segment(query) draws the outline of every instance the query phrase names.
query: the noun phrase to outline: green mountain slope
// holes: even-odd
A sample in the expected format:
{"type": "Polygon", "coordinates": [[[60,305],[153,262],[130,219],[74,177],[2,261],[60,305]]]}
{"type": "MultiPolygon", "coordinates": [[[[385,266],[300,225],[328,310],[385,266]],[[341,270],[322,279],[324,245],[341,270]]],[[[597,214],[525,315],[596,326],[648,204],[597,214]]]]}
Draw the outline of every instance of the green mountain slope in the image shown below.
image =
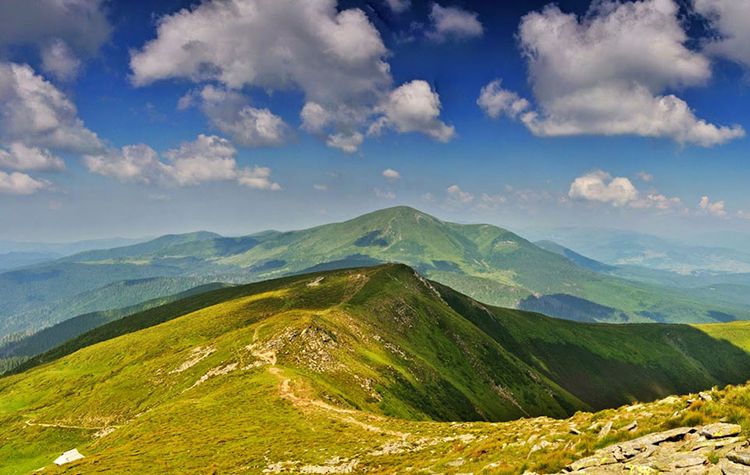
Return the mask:
{"type": "Polygon", "coordinates": [[[0,274],[0,335],[37,330],[82,313],[120,308],[151,298],[168,295],[210,282],[244,283],[311,271],[394,262],[410,265],[425,275],[489,304],[543,311],[555,316],[585,321],[708,322],[750,318],[750,306],[737,299],[725,300],[706,291],[697,296],[688,291],[627,280],[579,266],[567,257],[545,250],[506,230],[491,225],[463,225],[445,222],[409,207],[397,207],[371,213],[348,221],[292,232],[271,231],[238,238],[224,238],[205,232],[165,237],[131,246],[109,250],[87,252],[47,264],[0,274]],[[157,278],[169,278],[148,286],[148,293],[119,285],[123,281],[157,278]]]}
{"type": "MultiPolygon", "coordinates": [[[[119,309],[87,313],[64,321],[33,334],[12,339],[7,339],[4,343],[0,343],[0,364],[4,364],[7,369],[13,369],[13,362],[19,363],[34,356],[48,351],[82,334],[111,322],[132,314],[163,305],[176,300],[183,300],[190,295],[202,294],[210,290],[223,287],[223,284],[208,284],[174,295],[148,300],[140,304],[119,309]]],[[[0,368],[0,373],[4,372],[0,368]]]]}
{"type": "Polygon", "coordinates": [[[361,453],[397,464],[426,441],[441,450],[469,442],[492,429],[485,425],[467,426],[410,421],[497,421],[537,415],[565,416],[585,408],[599,408],[742,380],[750,374],[750,357],[742,350],[690,326],[580,324],[517,311],[487,307],[448,288],[425,280],[406,266],[390,265],[297,276],[195,295],[106,324],[28,363],[24,372],[0,378],[0,473],[21,473],[44,466],[63,451],[76,447],[87,456],[74,470],[127,470],[145,473],[206,470],[259,472],[273,462],[297,460],[323,465],[339,454],[361,453]]]}

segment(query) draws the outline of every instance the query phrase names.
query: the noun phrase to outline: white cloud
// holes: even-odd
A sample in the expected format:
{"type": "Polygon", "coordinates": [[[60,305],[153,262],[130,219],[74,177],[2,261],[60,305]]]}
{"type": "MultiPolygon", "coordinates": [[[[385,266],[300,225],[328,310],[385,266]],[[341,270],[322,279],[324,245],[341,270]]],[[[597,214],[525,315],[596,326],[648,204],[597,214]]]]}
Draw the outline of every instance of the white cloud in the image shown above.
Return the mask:
{"type": "Polygon", "coordinates": [[[169,150],[164,153],[165,160],[160,159],[156,151],[146,145],[130,145],[118,150],[114,149],[102,154],[84,156],[84,162],[91,172],[102,175],[112,177],[124,182],[132,182],[171,184],[179,186],[194,186],[205,182],[228,181],[235,181],[241,185],[257,189],[277,191],[281,189],[279,184],[271,181],[271,169],[266,167],[239,168],[236,159],[237,149],[227,140],[219,137],[200,134],[195,141],[182,143],[178,148],[169,150]]]}
{"type": "Polygon", "coordinates": [[[604,171],[596,170],[575,179],[572,183],[569,190],[568,195],[571,199],[609,203],[615,206],[623,206],[638,199],[638,191],[629,179],[622,177],[613,177],[604,171]]]}
{"type": "Polygon", "coordinates": [[[419,132],[441,142],[447,142],[455,136],[455,129],[439,119],[441,107],[439,96],[425,80],[415,80],[404,84],[391,92],[388,97],[378,109],[383,115],[370,125],[368,135],[380,135],[385,128],[393,128],[401,133],[412,132],[419,132]]]}
{"type": "Polygon", "coordinates": [[[13,45],[35,45],[40,49],[43,69],[61,79],[66,80],[75,76],[78,71],[81,59],[86,59],[96,54],[101,46],[109,39],[112,28],[107,18],[106,0],[3,0],[0,4],[0,49],[13,45]]]}
{"type": "Polygon", "coordinates": [[[411,0],[384,0],[387,5],[393,12],[398,13],[402,13],[410,8],[411,4],[411,0]]]}
{"type": "Polygon", "coordinates": [[[166,172],[166,166],[159,159],[157,152],[147,145],[138,144],[110,150],[105,153],[87,155],[83,157],[84,164],[92,173],[115,178],[120,181],[127,182],[136,182],[151,183],[159,180],[166,172]]]}
{"type": "Polygon", "coordinates": [[[642,181],[648,183],[652,182],[654,180],[654,176],[644,171],[642,171],[638,173],[638,178],[642,181]]]}
{"type": "Polygon", "coordinates": [[[720,35],[706,44],[706,49],[708,53],[721,56],[742,65],[746,68],[750,68],[750,16],[750,3],[746,0],[693,0],[695,10],[709,19],[712,26],[720,35]]]}
{"type": "Polygon", "coordinates": [[[59,79],[65,81],[71,80],[77,76],[81,65],[81,62],[75,55],[65,42],[59,39],[54,39],[43,47],[41,52],[42,60],[42,69],[59,79]]]}
{"type": "Polygon", "coordinates": [[[253,189],[277,191],[282,189],[279,184],[271,181],[271,169],[267,167],[263,167],[253,166],[255,167],[242,169],[238,175],[237,180],[239,184],[253,189]]]}
{"type": "Polygon", "coordinates": [[[383,169],[382,176],[389,180],[398,180],[402,177],[401,176],[399,172],[393,169],[389,168],[388,168],[384,170],[383,169]]]}
{"type": "Polygon", "coordinates": [[[514,92],[503,89],[501,80],[494,80],[482,88],[477,103],[488,116],[492,118],[498,118],[502,115],[506,115],[512,118],[516,118],[521,113],[527,111],[530,107],[529,102],[525,99],[520,97],[514,92]]]}
{"type": "Polygon", "coordinates": [[[377,197],[383,199],[392,200],[396,199],[396,195],[393,191],[380,189],[381,188],[374,188],[374,192],[377,197]]]}
{"type": "Polygon", "coordinates": [[[426,33],[427,37],[432,40],[438,42],[443,42],[450,39],[461,40],[482,36],[483,32],[483,28],[478,18],[477,13],[468,11],[457,7],[443,7],[433,2],[429,16],[431,24],[430,28],[426,33]]]}
{"type": "Polygon", "coordinates": [[[364,140],[364,135],[359,132],[354,132],[350,133],[337,133],[329,135],[326,142],[328,146],[339,149],[347,153],[355,153],[363,142],[364,140]]]}
{"type": "Polygon", "coordinates": [[[219,137],[200,134],[195,141],[182,143],[178,148],[169,150],[163,154],[168,159],[167,170],[168,175],[176,181],[179,186],[196,185],[205,182],[231,180],[237,178],[238,174],[235,158],[237,149],[227,140],[219,137]]]}
{"type": "Polygon", "coordinates": [[[159,22],[157,38],[130,57],[134,84],[141,85],[168,78],[188,78],[197,82],[214,80],[231,89],[253,86],[269,91],[280,90],[301,90],[304,94],[306,103],[316,104],[318,116],[325,116],[325,121],[312,124],[307,118],[312,106],[305,106],[303,117],[306,128],[322,133],[325,127],[329,128],[329,144],[350,151],[356,137],[355,130],[361,126],[392,82],[389,66],[385,61],[387,50],[376,28],[371,24],[363,11],[357,9],[337,10],[336,0],[233,0],[223,1],[214,0],[204,2],[192,10],[185,9],[164,18],[159,22]]]}
{"type": "Polygon", "coordinates": [[[15,142],[10,144],[6,150],[0,147],[0,167],[16,170],[53,171],[60,171],[65,169],[65,165],[62,159],[52,154],[49,150],[36,147],[31,147],[19,142],[15,142]]]}
{"type": "Polygon", "coordinates": [[[448,195],[449,200],[455,202],[463,204],[467,204],[473,202],[474,198],[473,194],[462,190],[459,186],[454,184],[448,187],[446,191],[448,195]]]}
{"type": "MultiPolygon", "coordinates": [[[[268,92],[296,90],[303,92],[305,104],[300,114],[304,130],[317,134],[329,145],[349,153],[355,152],[364,140],[362,130],[390,99],[393,80],[387,59],[389,53],[378,31],[362,10],[354,8],[338,11],[336,0],[207,0],[190,10],[186,9],[160,19],[157,37],[131,56],[132,82],[140,86],[171,78],[186,78],[196,82],[216,81],[226,89],[237,91],[248,86],[268,92]]],[[[281,120],[266,109],[245,109],[245,114],[239,114],[243,109],[235,106],[229,120],[222,118],[226,112],[223,107],[212,115],[222,117],[219,129],[240,142],[242,130],[256,130],[262,126],[266,131],[260,139],[255,133],[246,142],[276,142],[281,120]]],[[[448,140],[453,130],[435,118],[427,118],[425,123],[411,125],[439,140],[448,140]]],[[[187,98],[179,104],[184,107],[190,102],[187,98]]]]}
{"type": "MultiPolygon", "coordinates": [[[[528,63],[530,79],[539,110],[527,110],[517,117],[535,134],[542,136],[559,136],[584,134],[623,135],[670,138],[680,143],[713,146],[744,136],[745,132],[740,126],[718,126],[698,118],[686,102],[672,94],[663,94],[668,89],[704,85],[711,77],[710,62],[705,56],[686,47],[687,36],[678,17],[678,8],[673,0],[647,0],[623,3],[611,0],[594,3],[588,14],[580,19],[573,14],[563,13],[557,6],[548,6],[543,11],[529,13],[522,18],[518,36],[528,63]]],[[[494,94],[503,97],[513,93],[502,90],[498,84],[494,94]]]]}
{"type": "Polygon", "coordinates": [[[288,127],[284,121],[266,108],[257,108],[250,106],[247,98],[238,92],[208,85],[198,92],[181,98],[178,107],[183,108],[187,107],[192,100],[200,101],[199,106],[212,125],[220,131],[230,136],[236,142],[247,147],[264,146],[276,146],[285,142],[288,131],[288,127]],[[194,97],[194,99],[184,99],[194,97]]]}
{"type": "Polygon", "coordinates": [[[655,192],[648,194],[643,198],[630,202],[630,206],[634,208],[650,208],[662,211],[670,211],[682,208],[682,200],[677,197],[668,197],[659,193],[655,192]]]}
{"type": "Polygon", "coordinates": [[[702,197],[699,203],[699,208],[705,213],[711,216],[723,218],[727,216],[727,212],[725,208],[725,202],[723,201],[712,202],[708,196],[702,196],[702,197]]]}
{"type": "Polygon", "coordinates": [[[595,170],[577,178],[572,182],[567,197],[573,200],[595,202],[609,204],[616,207],[627,207],[637,209],[650,209],[665,212],[672,212],[684,209],[681,198],[667,196],[655,190],[642,194],[627,177],[613,177],[608,173],[601,170],[595,170]]]}
{"type": "Polygon", "coordinates": [[[321,191],[323,192],[328,191],[328,186],[324,184],[313,184],[313,189],[317,191],[321,191]]]}
{"type": "Polygon", "coordinates": [[[499,206],[506,204],[508,200],[507,197],[501,194],[494,194],[482,193],[477,207],[483,210],[489,210],[497,208],[499,206]]]}
{"type": "Polygon", "coordinates": [[[76,107],[60,90],[37,74],[27,65],[0,62],[0,141],[7,143],[22,142],[28,145],[59,150],[86,153],[101,149],[101,144],[96,134],[86,128],[78,116],[76,107]]]}
{"type": "Polygon", "coordinates": [[[30,195],[47,188],[51,186],[50,182],[33,178],[26,174],[17,172],[7,173],[0,170],[0,194],[23,195],[30,195]]]}

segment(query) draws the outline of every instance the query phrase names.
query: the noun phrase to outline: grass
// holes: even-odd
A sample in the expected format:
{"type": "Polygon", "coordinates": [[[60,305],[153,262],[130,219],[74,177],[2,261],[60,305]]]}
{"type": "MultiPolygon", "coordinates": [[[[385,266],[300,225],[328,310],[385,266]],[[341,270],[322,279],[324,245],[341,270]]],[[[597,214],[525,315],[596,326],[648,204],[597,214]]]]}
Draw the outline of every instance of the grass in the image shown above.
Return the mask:
{"type": "Polygon", "coordinates": [[[750,391],[743,386],[713,391],[714,401],[688,406],[685,398],[647,404],[635,411],[622,408],[593,413],[580,411],[594,407],[607,407],[744,380],[750,372],[746,353],[693,327],[661,325],[596,325],[554,320],[540,315],[483,306],[452,290],[420,279],[410,268],[396,264],[371,268],[319,273],[211,291],[166,304],[102,326],[30,362],[22,373],[0,378],[0,474],[23,473],[42,467],[56,474],[50,462],[64,451],[77,447],[87,458],[70,466],[70,470],[151,473],[255,473],[278,466],[291,470],[343,467],[356,462],[357,470],[385,473],[427,469],[439,472],[517,473],[526,469],[552,472],[606,444],[651,431],[683,424],[696,424],[728,417],[750,428],[750,391]],[[597,439],[598,426],[613,420],[613,432],[605,439],[597,439]],[[637,418],[638,433],[620,430],[637,418]],[[571,423],[584,433],[578,437],[569,433],[571,423]],[[106,428],[114,430],[103,438],[94,435],[106,428]]]}
{"type": "MultiPolygon", "coordinates": [[[[387,262],[397,262],[412,266],[425,275],[486,303],[516,308],[531,295],[565,294],[613,308],[612,314],[596,317],[596,321],[663,322],[712,322],[718,319],[750,319],[750,310],[742,302],[702,293],[696,296],[689,291],[636,282],[595,272],[579,266],[562,256],[543,249],[504,229],[488,225],[463,225],[444,222],[409,207],[396,207],[371,213],[351,220],[293,232],[269,232],[237,238],[225,238],[206,233],[162,237],[148,242],[116,249],[89,252],[30,268],[0,274],[0,312],[6,317],[0,324],[0,337],[15,333],[28,333],[84,313],[120,308],[183,291],[195,286],[212,282],[245,283],[328,268],[352,267],[387,262]]],[[[575,310],[585,315],[589,306],[583,301],[575,310]]],[[[569,317],[567,312],[557,312],[554,316],[569,317]]]]}

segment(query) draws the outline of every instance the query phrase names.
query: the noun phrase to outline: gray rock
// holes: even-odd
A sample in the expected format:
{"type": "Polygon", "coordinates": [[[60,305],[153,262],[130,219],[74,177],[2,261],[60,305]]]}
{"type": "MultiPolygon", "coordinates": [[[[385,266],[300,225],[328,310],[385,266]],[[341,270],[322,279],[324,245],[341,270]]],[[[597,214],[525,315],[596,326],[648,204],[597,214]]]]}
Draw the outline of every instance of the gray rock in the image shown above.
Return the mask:
{"type": "Polygon", "coordinates": [[[702,435],[710,439],[714,439],[735,436],[740,434],[742,430],[740,425],[724,423],[715,423],[703,427],[700,432],[702,435]]]}
{"type": "Polygon", "coordinates": [[[735,451],[727,453],[727,459],[733,462],[744,465],[750,467],[750,450],[743,450],[741,451],[735,451]]]}
{"type": "Polygon", "coordinates": [[[749,475],[750,471],[747,466],[746,466],[732,462],[726,459],[721,459],[717,465],[717,467],[721,469],[723,475],[749,475]]]}

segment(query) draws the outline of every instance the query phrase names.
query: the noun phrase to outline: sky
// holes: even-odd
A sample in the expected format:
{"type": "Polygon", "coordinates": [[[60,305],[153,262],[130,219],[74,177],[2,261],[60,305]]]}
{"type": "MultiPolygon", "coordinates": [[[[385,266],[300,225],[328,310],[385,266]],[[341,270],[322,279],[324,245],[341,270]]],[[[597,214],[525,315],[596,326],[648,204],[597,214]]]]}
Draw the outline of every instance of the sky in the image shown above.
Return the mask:
{"type": "Polygon", "coordinates": [[[0,240],[61,241],[119,236],[139,237],[204,229],[235,236],[267,229],[295,229],[345,219],[380,208],[406,204],[458,222],[486,222],[515,229],[564,226],[606,226],[680,237],[708,231],[750,231],[750,146],[750,0],[534,1],[521,2],[370,0],[206,0],[202,1],[6,0],[0,3],[0,240]]]}

